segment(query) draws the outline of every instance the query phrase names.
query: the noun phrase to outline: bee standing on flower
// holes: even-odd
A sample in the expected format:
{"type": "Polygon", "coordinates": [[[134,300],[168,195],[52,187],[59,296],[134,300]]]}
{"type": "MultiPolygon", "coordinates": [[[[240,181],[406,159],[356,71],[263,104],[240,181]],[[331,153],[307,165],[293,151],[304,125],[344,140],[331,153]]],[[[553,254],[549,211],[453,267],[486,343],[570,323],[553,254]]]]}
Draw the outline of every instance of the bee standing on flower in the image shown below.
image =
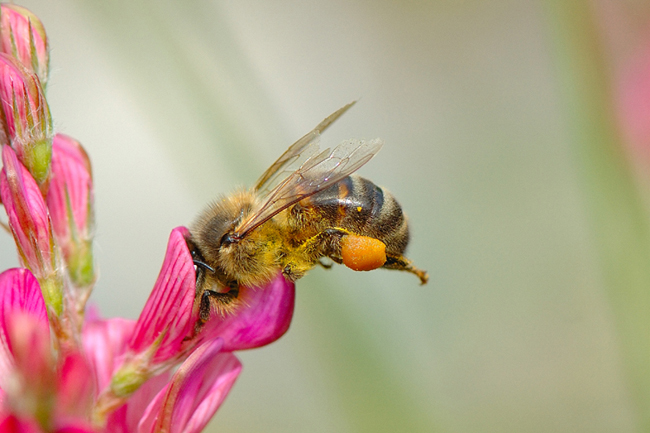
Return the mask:
{"type": "Polygon", "coordinates": [[[428,274],[412,265],[404,255],[409,238],[408,222],[400,206],[391,194],[368,180],[352,174],[371,159],[382,148],[381,140],[346,140],[333,149],[319,150],[320,133],[352,106],[354,102],[339,109],[291,146],[260,178],[253,189],[222,197],[203,212],[191,228],[191,237],[188,242],[197,270],[197,301],[201,323],[208,320],[212,306],[224,315],[237,307],[239,291],[269,283],[280,269],[287,280],[294,281],[318,264],[330,267],[319,260],[326,257],[357,271],[372,270],[381,267],[411,272],[424,284],[428,281],[428,274]]]}

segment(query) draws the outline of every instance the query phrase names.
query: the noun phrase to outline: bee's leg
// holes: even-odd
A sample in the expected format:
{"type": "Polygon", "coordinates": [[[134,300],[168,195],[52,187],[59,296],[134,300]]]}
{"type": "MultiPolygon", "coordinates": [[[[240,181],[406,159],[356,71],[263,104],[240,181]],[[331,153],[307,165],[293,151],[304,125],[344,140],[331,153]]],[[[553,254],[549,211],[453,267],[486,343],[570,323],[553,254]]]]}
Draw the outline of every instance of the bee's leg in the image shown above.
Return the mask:
{"type": "Polygon", "coordinates": [[[386,263],[382,266],[385,268],[398,270],[405,271],[415,274],[420,279],[422,286],[428,282],[429,277],[427,272],[416,267],[412,264],[410,260],[406,259],[404,256],[398,255],[387,254],[386,263]]]}
{"type": "Polygon", "coordinates": [[[331,264],[325,264],[319,260],[324,257],[329,257],[336,262],[340,263],[336,258],[340,249],[340,239],[348,233],[345,229],[329,228],[308,239],[297,248],[286,258],[283,269],[284,277],[291,281],[294,281],[300,278],[317,264],[327,268],[331,267],[331,264]]]}
{"type": "Polygon", "coordinates": [[[223,293],[210,290],[204,290],[200,297],[198,312],[199,317],[197,325],[201,327],[211,318],[212,311],[216,311],[219,315],[225,316],[233,312],[239,305],[238,297],[239,291],[238,289],[231,289],[230,291],[223,293]]]}

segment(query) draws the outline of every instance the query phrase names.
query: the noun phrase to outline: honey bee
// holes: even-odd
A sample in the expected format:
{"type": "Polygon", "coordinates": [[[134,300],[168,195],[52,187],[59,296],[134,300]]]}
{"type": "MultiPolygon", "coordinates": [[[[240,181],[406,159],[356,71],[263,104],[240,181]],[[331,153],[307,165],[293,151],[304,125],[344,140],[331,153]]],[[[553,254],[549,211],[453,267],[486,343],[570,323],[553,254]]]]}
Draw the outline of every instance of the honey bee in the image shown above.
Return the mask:
{"type": "Polygon", "coordinates": [[[319,139],[321,133],[354,104],[354,101],[333,113],[291,146],[263,174],[253,188],[222,197],[207,207],[191,227],[188,242],[197,272],[196,300],[200,323],[206,323],[213,308],[222,314],[227,314],[237,307],[239,291],[269,283],[281,271],[287,280],[295,281],[318,264],[331,267],[321,259],[327,258],[357,271],[370,270],[381,267],[414,273],[424,285],[428,280],[427,272],[417,268],[403,255],[409,240],[409,229],[407,219],[398,203],[390,193],[370,181],[352,174],[379,152],[382,140],[347,140],[333,149],[320,150],[319,139]]]}

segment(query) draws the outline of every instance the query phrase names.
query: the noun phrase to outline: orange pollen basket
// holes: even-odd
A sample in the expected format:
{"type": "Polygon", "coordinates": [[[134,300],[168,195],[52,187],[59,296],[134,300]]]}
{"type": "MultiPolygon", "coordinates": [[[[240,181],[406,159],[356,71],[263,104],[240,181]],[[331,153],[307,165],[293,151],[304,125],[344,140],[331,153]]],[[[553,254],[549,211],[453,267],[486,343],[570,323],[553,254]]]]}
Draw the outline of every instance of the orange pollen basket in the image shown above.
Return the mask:
{"type": "Polygon", "coordinates": [[[382,266],[386,261],[386,255],[385,251],[386,245],[381,241],[370,237],[354,235],[348,235],[343,237],[341,241],[342,247],[341,251],[343,262],[347,267],[356,271],[368,271],[376,269],[382,266]]]}

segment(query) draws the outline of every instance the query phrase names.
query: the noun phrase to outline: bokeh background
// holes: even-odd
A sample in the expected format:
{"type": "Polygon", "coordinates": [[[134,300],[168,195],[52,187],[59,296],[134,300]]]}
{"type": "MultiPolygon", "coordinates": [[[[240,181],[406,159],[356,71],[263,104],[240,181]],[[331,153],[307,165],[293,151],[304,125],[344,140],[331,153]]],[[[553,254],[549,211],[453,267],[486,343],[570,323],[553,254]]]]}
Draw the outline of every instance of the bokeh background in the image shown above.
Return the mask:
{"type": "MultiPolygon", "coordinates": [[[[245,370],[209,428],[216,432],[650,432],[650,169],[650,8],[645,1],[514,1],[290,1],[144,1],[27,0],[20,3],[40,16],[50,37],[52,72],[47,94],[57,130],[81,140],[92,158],[96,187],[98,284],[92,299],[106,316],[137,317],[157,276],[171,228],[189,223],[208,201],[241,185],[249,185],[286,147],[339,107],[358,98],[359,103],[323,135],[325,146],[350,138],[383,138],[386,146],[360,173],[391,190],[410,216],[413,236],[409,256],[432,277],[423,288],[413,276],[384,270],[358,274],[344,268],[316,270],[299,282],[296,310],[290,331],[274,345],[240,354],[245,370]]],[[[13,241],[0,233],[1,268],[16,265],[13,241]]]]}

